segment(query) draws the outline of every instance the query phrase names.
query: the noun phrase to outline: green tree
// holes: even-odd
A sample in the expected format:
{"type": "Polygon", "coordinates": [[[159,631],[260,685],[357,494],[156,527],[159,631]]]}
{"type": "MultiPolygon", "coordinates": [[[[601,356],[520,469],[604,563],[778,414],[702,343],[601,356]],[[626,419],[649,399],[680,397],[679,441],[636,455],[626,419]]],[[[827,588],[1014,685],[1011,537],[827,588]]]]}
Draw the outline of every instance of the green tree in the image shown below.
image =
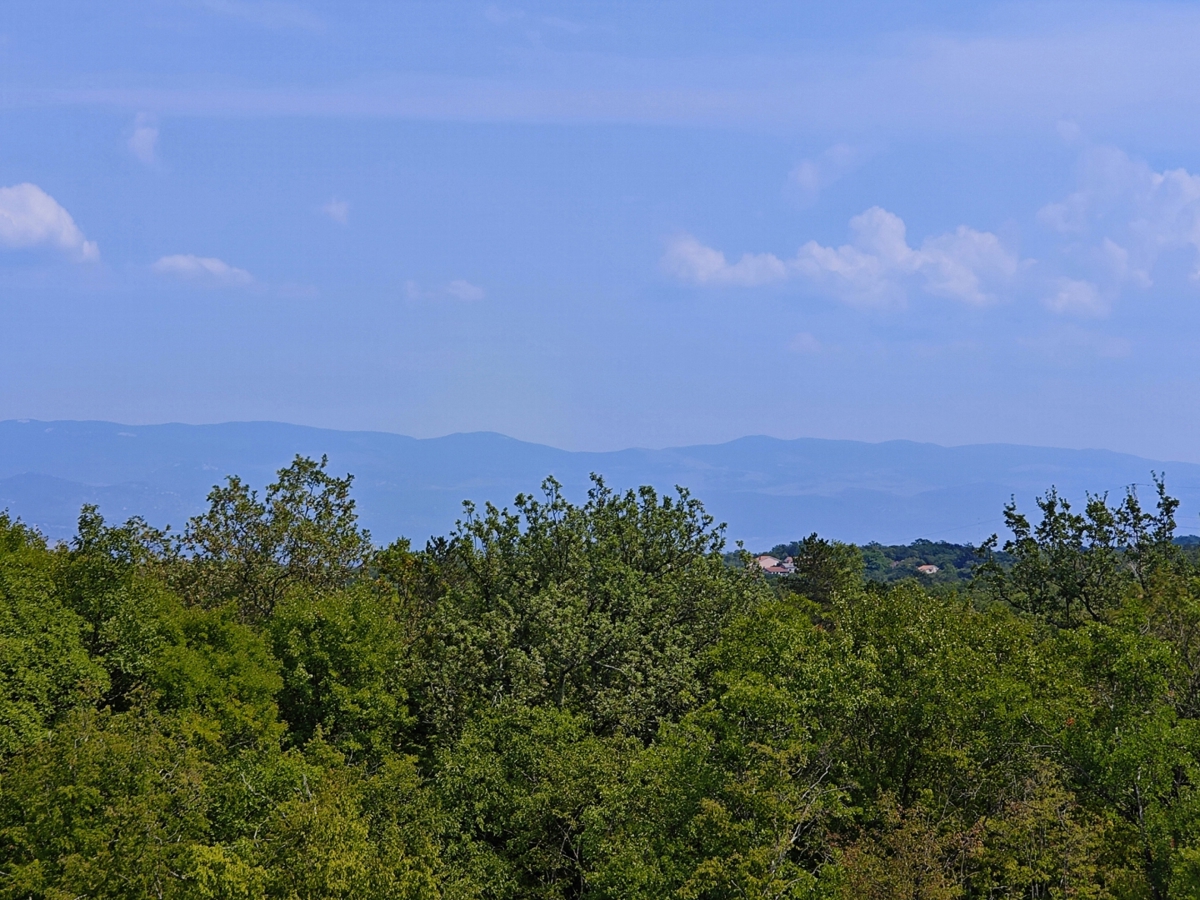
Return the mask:
{"type": "Polygon", "coordinates": [[[408,696],[417,674],[411,648],[416,638],[397,597],[377,591],[374,585],[364,583],[322,593],[299,589],[280,602],[265,627],[283,669],[284,683],[280,698],[281,712],[289,727],[289,741],[301,746],[319,732],[351,760],[377,762],[404,745],[415,722],[408,708],[408,696]]]}
{"type": "Polygon", "coordinates": [[[92,704],[110,687],[105,669],[89,657],[84,645],[87,628],[82,618],[61,603],[55,583],[56,559],[39,534],[0,513],[0,759],[48,736],[50,729],[67,710],[92,704]]]}
{"type": "MultiPolygon", "coordinates": [[[[1072,512],[1072,506],[1052,489],[1036,500],[1042,519],[1033,527],[1012,501],[1004,509],[1006,525],[1014,535],[1002,548],[1014,561],[1007,571],[992,561],[981,566],[978,579],[982,586],[1014,608],[1034,614],[1059,627],[1074,627],[1085,621],[1097,621],[1121,605],[1135,588],[1142,588],[1165,567],[1178,567],[1182,557],[1172,542],[1178,501],[1166,494],[1165,483],[1156,476],[1157,510],[1153,513],[1143,510],[1135,490],[1130,488],[1121,504],[1110,506],[1105,495],[1089,497],[1083,513],[1072,512]]],[[[998,546],[995,534],[982,546],[985,554],[998,546]]]]}
{"type": "Polygon", "coordinates": [[[192,563],[182,571],[184,591],[206,605],[235,603],[245,621],[259,621],[267,617],[289,589],[297,584],[324,590],[345,585],[369,557],[372,547],[369,534],[358,527],[354,501],[349,494],[353,476],[338,479],[326,473],[327,457],[318,462],[298,455],[291,465],[279,471],[277,481],[269,485],[262,500],[240,479],[232,475],[224,487],[215,487],[209,495],[209,511],[190,520],[182,544],[192,563]]]}
{"type": "Polygon", "coordinates": [[[545,500],[519,495],[514,513],[488,506],[482,516],[468,505],[468,516],[435,563],[444,585],[431,617],[423,649],[427,669],[421,698],[422,714],[435,730],[457,729],[475,707],[512,700],[529,705],[549,705],[586,715],[600,733],[627,733],[649,738],[662,720],[677,717],[698,702],[704,687],[700,672],[704,650],[716,643],[726,623],[766,595],[762,580],[727,568],[721,558],[722,534],[698,503],[685,492],[661,499],[650,487],[617,495],[596,478],[584,506],[569,504],[552,478],[544,484],[545,500]]]}
{"type": "Polygon", "coordinates": [[[164,575],[174,556],[169,536],[135,517],[118,526],[107,525],[95,506],[84,506],[79,518],[77,535],[68,547],[59,546],[55,589],[62,602],[84,620],[84,644],[90,656],[105,668],[111,681],[105,700],[122,707],[130,693],[151,678],[156,659],[166,640],[163,629],[168,610],[178,602],[165,586],[164,575]]]}
{"type": "Polygon", "coordinates": [[[859,662],[846,654],[848,643],[813,626],[811,606],[789,602],[770,602],[735,620],[713,652],[713,699],[677,723],[664,725],[657,740],[632,765],[625,790],[609,802],[620,828],[608,838],[605,863],[594,877],[599,896],[652,898],[666,896],[712,900],[729,897],[810,898],[829,896],[830,831],[849,810],[841,725],[854,709],[859,662]]]}
{"type": "Polygon", "coordinates": [[[808,598],[823,606],[829,605],[836,595],[856,592],[862,583],[864,564],[862,552],[854,545],[824,539],[813,533],[796,544],[793,556],[795,572],[782,578],[780,583],[783,588],[808,598]]]}
{"type": "Polygon", "coordinates": [[[209,767],[181,733],[157,715],[149,704],[135,695],[128,713],[76,711],[52,735],[15,758],[0,777],[0,898],[53,898],[73,896],[109,898],[185,896],[184,873],[192,843],[203,840],[207,829],[209,767]]]}
{"type": "Polygon", "coordinates": [[[448,858],[495,898],[578,898],[594,895],[591,877],[599,862],[608,825],[604,799],[617,788],[641,745],[632,738],[594,736],[585,718],[552,708],[532,708],[510,702],[482,711],[468,722],[460,739],[439,757],[437,784],[439,794],[456,827],[448,858]]]}

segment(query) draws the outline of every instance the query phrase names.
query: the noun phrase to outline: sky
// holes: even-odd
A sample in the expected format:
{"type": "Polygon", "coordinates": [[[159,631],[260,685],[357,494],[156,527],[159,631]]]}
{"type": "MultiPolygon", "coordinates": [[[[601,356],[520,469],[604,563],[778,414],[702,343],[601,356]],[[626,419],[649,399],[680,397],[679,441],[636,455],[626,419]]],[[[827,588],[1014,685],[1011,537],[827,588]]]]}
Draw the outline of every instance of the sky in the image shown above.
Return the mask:
{"type": "Polygon", "coordinates": [[[484,429],[572,450],[715,443],[746,435],[1094,447],[1199,463],[1200,459],[1200,295],[1200,4],[849,2],[301,2],[238,0],[7,1],[0,17],[0,419],[106,419],[134,424],[263,420],[429,436],[484,429]]]}

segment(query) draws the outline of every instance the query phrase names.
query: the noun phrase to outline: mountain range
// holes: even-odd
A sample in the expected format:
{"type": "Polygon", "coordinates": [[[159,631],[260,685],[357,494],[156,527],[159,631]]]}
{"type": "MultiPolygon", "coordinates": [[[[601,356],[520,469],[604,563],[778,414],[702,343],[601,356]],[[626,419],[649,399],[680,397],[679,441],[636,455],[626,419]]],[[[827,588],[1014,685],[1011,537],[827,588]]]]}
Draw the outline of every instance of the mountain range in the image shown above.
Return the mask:
{"type": "Polygon", "coordinates": [[[1116,452],[995,444],[950,447],[906,441],[868,442],[750,436],[719,444],[606,452],[567,451],[485,432],[421,439],[380,432],[349,432],[269,422],[132,426],[109,422],[11,420],[0,422],[0,506],[55,540],[72,536],[80,505],[95,502],[111,522],[138,515],[157,525],[179,526],[204,508],[207,491],[233,473],[260,489],[296,455],[327,456],[332,473],[352,473],[361,519],[379,544],[403,534],[420,546],[430,536],[450,532],[466,499],[509,504],[518,492],[532,492],[551,473],[564,485],[568,499],[583,500],[592,471],[616,489],[648,484],[663,490],[686,486],[728,530],[728,535],[754,551],[815,532],[845,541],[901,543],[920,538],[974,543],[1003,528],[1002,507],[1012,497],[1032,511],[1034,498],[1052,485],[1074,502],[1083,502],[1087,491],[1118,493],[1132,483],[1148,498],[1152,471],[1165,474],[1169,491],[1181,499],[1180,533],[1200,532],[1200,464],[1150,460],[1116,452]]]}

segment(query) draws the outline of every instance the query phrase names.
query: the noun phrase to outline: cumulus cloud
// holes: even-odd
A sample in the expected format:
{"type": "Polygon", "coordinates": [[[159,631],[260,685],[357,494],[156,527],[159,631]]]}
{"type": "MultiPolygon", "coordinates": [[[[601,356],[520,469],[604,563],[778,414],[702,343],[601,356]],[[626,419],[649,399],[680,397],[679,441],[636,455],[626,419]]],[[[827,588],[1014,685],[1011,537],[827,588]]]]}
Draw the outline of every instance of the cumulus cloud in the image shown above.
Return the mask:
{"type": "Polygon", "coordinates": [[[98,244],[87,240],[68,212],[38,186],[30,183],[22,183],[13,186],[0,188],[0,246],[16,249],[50,247],[64,251],[74,259],[81,262],[99,260],[98,244]]]}
{"type": "Polygon", "coordinates": [[[335,198],[331,198],[330,201],[321,207],[323,213],[335,222],[342,225],[348,224],[349,202],[335,198]]]}
{"type": "Polygon", "coordinates": [[[824,246],[812,240],[802,245],[793,259],[783,260],[771,253],[745,254],[735,263],[729,263],[723,252],[705,245],[690,235],[682,235],[670,242],[661,264],[670,275],[700,285],[731,285],[751,287],[800,278],[849,303],[866,306],[884,306],[903,302],[910,285],[917,284],[929,293],[980,306],[995,300],[994,288],[1015,276],[1020,260],[993,234],[960,226],[956,231],[929,238],[917,249],[909,245],[903,219],[877,206],[850,220],[851,242],[838,247],[824,246]]]}
{"type": "Polygon", "coordinates": [[[154,165],[157,161],[157,143],[159,135],[158,129],[146,114],[139,114],[135,120],[134,129],[128,141],[129,150],[139,161],[146,165],[154,165]]]}
{"type": "Polygon", "coordinates": [[[1159,170],[1115,147],[1091,146],[1081,152],[1076,188],[1061,199],[1044,205],[1036,216],[1058,242],[1058,262],[1048,271],[1047,293],[1042,299],[1043,305],[1054,313],[1084,317],[1104,317],[1129,289],[1145,290],[1153,286],[1155,278],[1177,278],[1175,262],[1187,264],[1192,285],[1200,284],[1200,176],[1181,168],[1159,170]],[[1159,266],[1169,258],[1173,263],[1159,266]]]}
{"type": "Polygon", "coordinates": [[[820,192],[851,171],[861,162],[862,154],[853,147],[845,144],[837,144],[829,148],[817,157],[803,160],[793,168],[788,177],[789,185],[794,189],[801,200],[806,203],[815,202],[820,192]]]}
{"type": "Polygon", "coordinates": [[[1119,211],[1121,207],[1130,207],[1137,195],[1145,196],[1152,187],[1154,174],[1148,165],[1134,161],[1121,150],[1110,147],[1092,147],[1085,152],[1080,162],[1079,184],[1076,190],[1062,200],[1046,204],[1038,212],[1038,221],[1052,229],[1066,235],[1084,235],[1097,219],[1119,211]]]}
{"type": "Polygon", "coordinates": [[[1141,288],[1148,288],[1152,283],[1149,273],[1145,269],[1136,267],[1131,263],[1129,251],[1124,247],[1118,244],[1110,238],[1106,237],[1100,244],[1095,255],[1099,258],[1101,266],[1107,275],[1119,283],[1130,283],[1141,288]]]}
{"type": "Polygon", "coordinates": [[[1066,143],[1073,143],[1079,140],[1082,135],[1082,130],[1078,123],[1069,119],[1061,119],[1056,124],[1056,129],[1061,139],[1066,143]]]}
{"type": "Polygon", "coordinates": [[[1005,248],[997,236],[989,232],[982,232],[960,225],[955,231],[926,240],[918,254],[918,267],[925,279],[925,289],[931,293],[963,301],[975,305],[983,305],[996,299],[984,287],[988,284],[1004,284],[1016,275],[1019,265],[1017,256],[1005,248]]]}
{"type": "Polygon", "coordinates": [[[1133,159],[1121,150],[1111,147],[1092,147],[1083,155],[1078,188],[1062,200],[1044,205],[1037,215],[1040,222],[1055,231],[1079,239],[1098,238],[1093,255],[1102,260],[1117,281],[1131,281],[1142,286],[1150,285],[1150,273],[1162,252],[1181,249],[1193,252],[1192,278],[1200,282],[1200,176],[1181,168],[1157,171],[1143,161],[1133,159]]]}
{"type": "Polygon", "coordinates": [[[206,282],[223,286],[244,286],[252,284],[256,281],[248,271],[231,266],[219,258],[201,257],[190,254],[177,254],[162,257],[151,266],[152,270],[159,274],[206,282]]]}
{"type": "Polygon", "coordinates": [[[789,266],[772,254],[744,254],[736,263],[730,264],[723,252],[707,246],[691,235],[684,234],[678,236],[669,243],[662,262],[664,268],[668,273],[680,279],[703,285],[733,285],[750,287],[786,280],[789,276],[789,266]]]}

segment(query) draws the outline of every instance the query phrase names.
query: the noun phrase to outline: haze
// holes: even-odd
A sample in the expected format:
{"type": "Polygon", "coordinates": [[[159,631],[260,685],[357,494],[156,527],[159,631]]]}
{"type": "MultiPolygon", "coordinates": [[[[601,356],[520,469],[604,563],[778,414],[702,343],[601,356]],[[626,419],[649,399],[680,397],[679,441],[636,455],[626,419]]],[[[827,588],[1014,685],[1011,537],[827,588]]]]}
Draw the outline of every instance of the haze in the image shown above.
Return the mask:
{"type": "Polygon", "coordinates": [[[131,423],[266,420],[427,436],[484,429],[577,451],[708,443],[749,435],[1096,447],[1170,460],[1200,461],[1196,337],[1200,311],[1200,8],[1189,4],[406,3],[164,2],[7,2],[0,24],[0,419],[100,419],[131,423]]]}

